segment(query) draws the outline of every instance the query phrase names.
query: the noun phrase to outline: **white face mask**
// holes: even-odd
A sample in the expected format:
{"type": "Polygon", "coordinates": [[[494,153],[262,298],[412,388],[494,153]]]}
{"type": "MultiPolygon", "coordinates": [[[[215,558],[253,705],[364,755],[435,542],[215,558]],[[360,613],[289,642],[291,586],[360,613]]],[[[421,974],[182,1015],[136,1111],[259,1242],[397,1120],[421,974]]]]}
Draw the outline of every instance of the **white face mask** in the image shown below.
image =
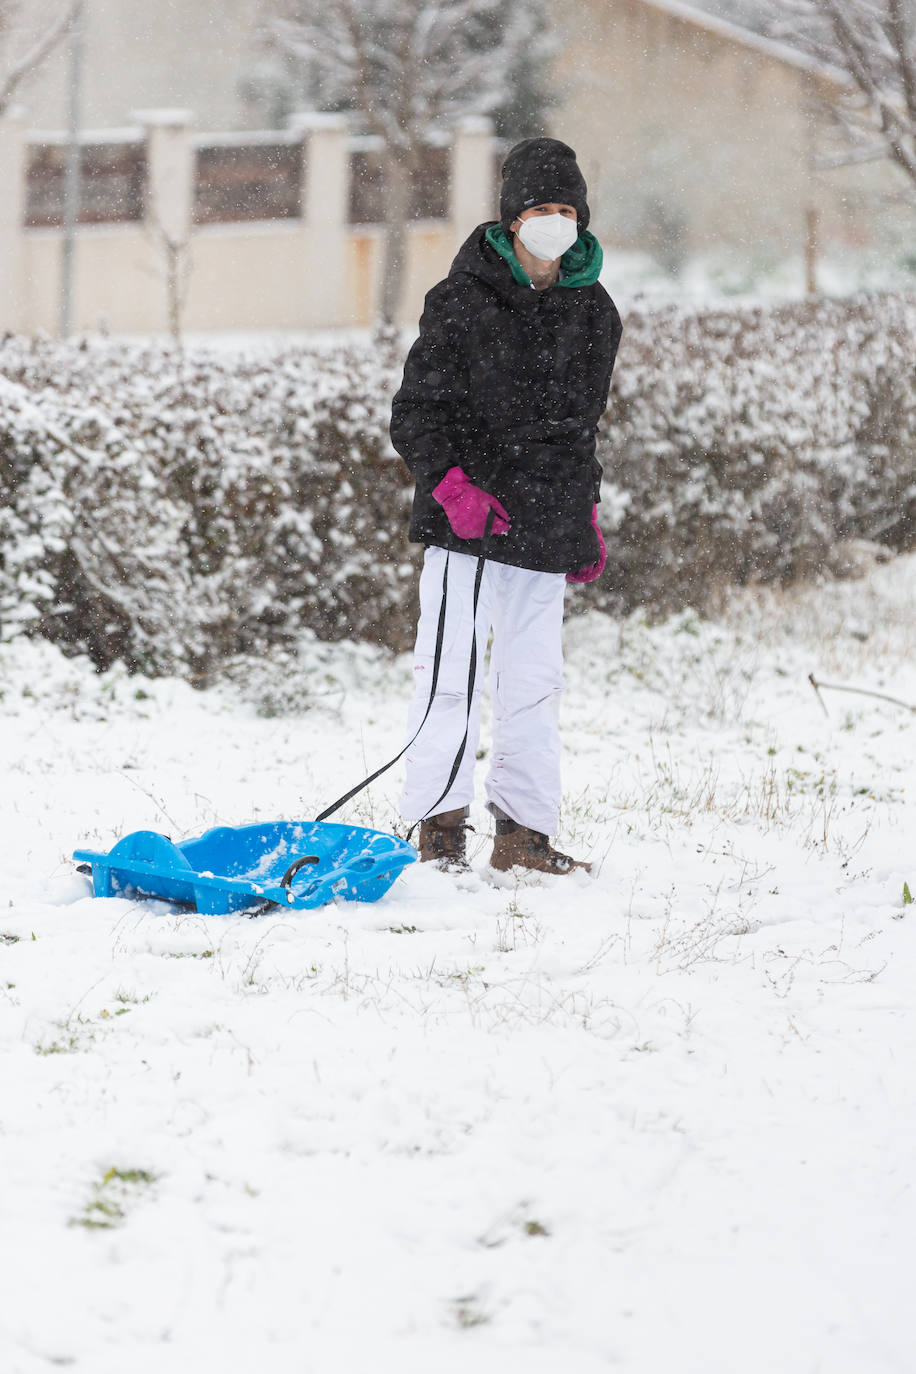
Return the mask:
{"type": "Polygon", "coordinates": [[[577,221],[559,213],[537,216],[520,221],[518,237],[527,250],[536,258],[543,261],[553,261],[562,256],[576,241],[579,235],[577,221]]]}

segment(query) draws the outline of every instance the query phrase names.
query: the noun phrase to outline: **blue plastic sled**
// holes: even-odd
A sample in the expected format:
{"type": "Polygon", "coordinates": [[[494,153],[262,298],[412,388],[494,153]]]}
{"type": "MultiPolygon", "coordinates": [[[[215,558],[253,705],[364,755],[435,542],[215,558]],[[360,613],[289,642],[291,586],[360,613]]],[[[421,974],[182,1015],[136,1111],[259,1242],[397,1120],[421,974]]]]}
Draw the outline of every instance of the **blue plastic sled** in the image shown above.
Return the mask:
{"type": "Polygon", "coordinates": [[[292,909],[312,909],[336,899],[367,902],[378,900],[389,888],[403,868],[418,857],[413,847],[392,835],[349,825],[317,822],[282,822],[238,827],[218,827],[179,845],[154,831],[136,831],[124,837],[106,854],[79,848],[72,857],[91,866],[95,897],[141,895],[193,906],[202,914],[228,914],[268,902],[292,909]]]}

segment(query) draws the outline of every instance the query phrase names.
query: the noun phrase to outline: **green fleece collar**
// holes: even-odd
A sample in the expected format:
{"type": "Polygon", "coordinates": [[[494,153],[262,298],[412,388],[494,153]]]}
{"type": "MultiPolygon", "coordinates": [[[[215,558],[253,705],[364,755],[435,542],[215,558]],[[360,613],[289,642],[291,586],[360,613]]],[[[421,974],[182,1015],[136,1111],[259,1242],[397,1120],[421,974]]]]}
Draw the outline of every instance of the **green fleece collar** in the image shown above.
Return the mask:
{"type": "MultiPolygon", "coordinates": [[[[583,230],[575,244],[561,257],[561,275],[555,285],[566,288],[574,288],[593,284],[598,280],[603,260],[603,251],[599,242],[589,231],[583,230]]],[[[514,251],[511,240],[499,223],[490,226],[485,233],[486,240],[508,264],[514,280],[520,285],[531,286],[531,280],[520,264],[514,251]]]]}

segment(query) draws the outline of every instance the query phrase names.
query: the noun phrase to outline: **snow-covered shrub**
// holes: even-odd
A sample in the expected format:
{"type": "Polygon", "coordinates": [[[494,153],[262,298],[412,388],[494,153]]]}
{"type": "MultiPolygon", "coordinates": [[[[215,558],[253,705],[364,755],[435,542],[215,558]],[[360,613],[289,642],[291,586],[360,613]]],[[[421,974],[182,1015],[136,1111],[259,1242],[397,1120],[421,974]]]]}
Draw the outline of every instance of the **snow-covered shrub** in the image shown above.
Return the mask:
{"type": "MultiPolygon", "coordinates": [[[[296,644],[304,628],[324,639],[353,638],[405,649],[412,640],[418,551],[405,542],[411,481],[386,439],[390,399],[400,377],[403,349],[393,342],[321,343],[239,352],[105,341],[77,344],[8,338],[0,346],[0,623],[3,635],[40,634],[105,666],[120,660],[136,671],[206,676],[227,663],[296,644]]],[[[887,296],[762,307],[700,308],[660,305],[628,308],[610,405],[598,439],[605,475],[602,515],[610,557],[602,580],[571,595],[570,606],[665,611],[691,605],[703,610],[722,587],[735,583],[780,582],[842,567],[849,541],[875,541],[900,550],[916,545],[916,303],[887,296]]]]}
{"type": "Polygon", "coordinates": [[[205,674],[236,655],[252,656],[294,640],[304,625],[326,639],[350,637],[404,647],[412,636],[413,555],[406,541],[409,477],[387,442],[387,412],[401,358],[382,348],[293,349],[250,357],[103,342],[75,346],[8,339],[0,352],[0,506],[0,616],[5,636],[27,629],[90,655],[100,668],[120,659],[143,671],[205,674]]]}
{"type": "Polygon", "coordinates": [[[599,454],[604,466],[609,557],[607,573],[589,594],[593,604],[631,609],[643,602],[656,610],[703,605],[724,584],[785,581],[835,569],[845,540],[869,540],[898,549],[913,548],[916,536],[916,301],[888,296],[785,304],[775,307],[685,309],[674,304],[626,311],[625,329],[609,408],[602,425],[599,454]]]}

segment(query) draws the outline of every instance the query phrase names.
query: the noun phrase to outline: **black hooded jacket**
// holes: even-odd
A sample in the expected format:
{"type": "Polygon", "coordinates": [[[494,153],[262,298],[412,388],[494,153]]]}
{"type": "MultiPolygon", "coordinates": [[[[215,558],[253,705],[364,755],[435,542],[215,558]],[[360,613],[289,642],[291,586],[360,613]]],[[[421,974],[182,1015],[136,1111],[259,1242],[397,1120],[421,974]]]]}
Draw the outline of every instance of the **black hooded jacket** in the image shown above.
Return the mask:
{"type": "Polygon", "coordinates": [[[510,531],[487,541],[489,559],[533,570],[562,573],[589,567],[599,556],[597,536],[591,526],[592,506],[598,501],[601,469],[595,457],[596,429],[605,407],[621,329],[619,314],[601,284],[564,287],[561,283],[542,291],[515,282],[509,264],[485,238],[486,223],[474,231],[457,254],[448,276],[427,294],[418,337],[409,354],[401,386],[392,404],[391,439],[416,479],[410,540],[470,554],[479,554],[482,541],[458,539],[432,492],[451,467],[460,466],[471,480],[499,499],[510,516],[510,531]]]}

